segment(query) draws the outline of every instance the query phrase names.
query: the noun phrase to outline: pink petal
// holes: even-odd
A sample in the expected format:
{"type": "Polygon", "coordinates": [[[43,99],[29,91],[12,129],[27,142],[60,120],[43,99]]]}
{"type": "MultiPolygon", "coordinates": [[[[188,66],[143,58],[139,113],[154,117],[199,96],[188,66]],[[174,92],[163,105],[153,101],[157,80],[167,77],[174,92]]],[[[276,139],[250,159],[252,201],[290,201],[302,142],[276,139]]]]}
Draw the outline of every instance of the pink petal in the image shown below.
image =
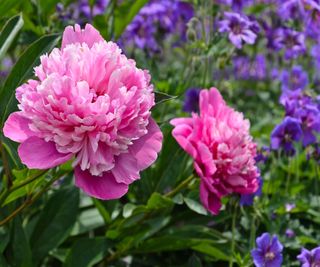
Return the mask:
{"type": "Polygon", "coordinates": [[[218,110],[221,105],[225,106],[225,103],[220,93],[217,89],[212,87],[210,90],[202,90],[200,93],[200,98],[199,103],[201,116],[207,114],[214,115],[215,112],[216,114],[218,110]]]}
{"type": "Polygon", "coordinates": [[[134,181],[140,178],[138,164],[137,166],[137,161],[132,154],[126,153],[124,154],[120,154],[117,158],[115,163],[115,167],[112,169],[112,173],[116,181],[119,183],[131,184],[134,181]]]}
{"type": "Polygon", "coordinates": [[[155,161],[157,157],[157,153],[161,150],[163,136],[161,131],[159,127],[151,117],[149,120],[148,128],[147,126],[148,133],[137,140],[133,144],[129,149],[130,153],[134,156],[137,161],[139,171],[145,169],[151,165],[155,161]]]}
{"type": "Polygon", "coordinates": [[[83,44],[81,43],[86,43],[90,49],[94,44],[94,43],[99,42],[104,40],[102,36],[100,34],[92,25],[88,24],[86,24],[85,29],[82,30],[78,24],[77,23],[74,27],[70,26],[66,27],[66,28],[63,34],[62,43],[62,49],[66,47],[69,44],[78,43],[83,44]]]}
{"type": "Polygon", "coordinates": [[[30,137],[34,135],[34,134],[30,129],[28,125],[30,122],[30,120],[25,118],[19,114],[22,112],[15,112],[10,115],[5,123],[3,130],[4,135],[12,140],[20,143],[24,141],[30,137]]]}
{"type": "Polygon", "coordinates": [[[80,188],[87,194],[93,197],[105,200],[116,199],[120,198],[127,193],[128,189],[128,185],[123,183],[117,183],[117,182],[111,172],[106,172],[101,176],[93,176],[87,171],[82,171],[79,166],[76,167],[74,172],[75,174],[75,184],[80,188]]]}
{"type": "Polygon", "coordinates": [[[47,142],[40,138],[33,136],[24,141],[18,148],[18,153],[21,159],[22,163],[26,165],[29,169],[48,169],[54,167],[63,163],[71,159],[73,155],[69,154],[59,153],[57,150],[54,142],[47,142]]]}
{"type": "Polygon", "coordinates": [[[201,179],[200,188],[200,198],[202,203],[205,208],[213,214],[216,215],[218,214],[221,208],[221,200],[218,193],[216,191],[213,186],[208,183],[205,179],[201,179]]]}

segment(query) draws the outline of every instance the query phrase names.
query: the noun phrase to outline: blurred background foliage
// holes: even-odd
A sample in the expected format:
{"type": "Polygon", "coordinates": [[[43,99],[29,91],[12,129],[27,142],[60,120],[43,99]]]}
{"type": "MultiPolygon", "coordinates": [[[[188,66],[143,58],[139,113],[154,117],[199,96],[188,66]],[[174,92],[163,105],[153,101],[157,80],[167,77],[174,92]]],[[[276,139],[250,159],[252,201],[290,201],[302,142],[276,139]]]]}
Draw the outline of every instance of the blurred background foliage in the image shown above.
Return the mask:
{"type": "MultiPolygon", "coordinates": [[[[171,135],[172,128],[168,122],[172,117],[187,116],[182,110],[184,93],[188,88],[208,88],[212,86],[218,87],[228,103],[249,118],[252,126],[251,131],[260,148],[270,145],[270,135],[276,124],[280,123],[286,112],[278,101],[281,94],[281,82],[275,78],[275,69],[290,68],[294,62],[286,62],[273,52],[266,49],[263,30],[254,45],[246,45],[240,50],[235,48],[224,34],[218,33],[215,23],[229,7],[209,0],[198,0],[183,2],[192,9],[181,21],[183,31],[158,25],[152,35],[157,44],[143,45],[143,39],[133,43],[130,34],[138,36],[147,32],[128,32],[128,28],[144,6],[150,4],[147,0],[106,1],[104,7],[99,1],[45,0],[0,0],[0,49],[1,71],[0,108],[1,128],[9,113],[17,109],[13,90],[33,74],[33,67],[39,64],[40,55],[47,53],[61,41],[61,34],[66,25],[91,23],[98,29],[106,40],[117,41],[127,56],[135,59],[139,67],[150,71],[157,95],[157,104],[153,110],[153,115],[160,124],[165,137],[162,151],[155,164],[142,173],[142,178],[131,186],[128,194],[119,200],[102,201],[86,196],[73,185],[73,174],[71,165],[67,164],[48,171],[28,170],[21,163],[16,153],[17,145],[1,135],[0,228],[0,266],[194,266],[228,266],[230,259],[235,266],[252,266],[250,252],[255,246],[255,238],[264,232],[276,233],[284,246],[284,266],[299,266],[296,256],[302,246],[311,248],[319,245],[320,230],[319,162],[310,155],[310,151],[300,144],[295,144],[296,154],[288,158],[283,151],[265,152],[266,161],[259,163],[264,184],[262,196],[255,199],[252,206],[239,205],[239,195],[224,200],[222,212],[217,216],[209,215],[199,202],[199,181],[195,179],[177,192],[171,192],[193,173],[192,159],[182,151],[171,135]],[[251,64],[261,52],[268,61],[262,78],[254,72],[258,67],[251,64]],[[236,64],[236,57],[247,57],[252,73],[246,78],[236,68],[246,63],[236,64]]],[[[313,78],[318,69],[312,67],[311,57],[307,55],[295,61],[307,69],[310,80],[309,87],[319,93],[318,80],[313,78]]],[[[245,9],[247,14],[258,19],[266,12],[275,8],[273,4],[259,1],[245,9]]],[[[167,19],[171,21],[170,10],[166,9],[167,19]]],[[[271,16],[265,20],[279,19],[271,16]]],[[[149,23],[146,17],[144,23],[149,23]]]]}

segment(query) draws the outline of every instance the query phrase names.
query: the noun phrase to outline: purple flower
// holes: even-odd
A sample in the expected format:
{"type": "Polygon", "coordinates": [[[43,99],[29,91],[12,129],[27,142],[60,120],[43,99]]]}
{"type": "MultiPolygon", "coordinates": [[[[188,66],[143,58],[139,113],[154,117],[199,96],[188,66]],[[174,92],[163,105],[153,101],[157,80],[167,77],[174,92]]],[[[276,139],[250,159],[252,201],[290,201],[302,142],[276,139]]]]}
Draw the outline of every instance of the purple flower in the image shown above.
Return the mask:
{"type": "Polygon", "coordinates": [[[243,48],[242,47],[243,43],[254,44],[257,37],[256,30],[256,26],[257,24],[252,21],[247,17],[238,13],[230,12],[224,12],[224,20],[219,21],[218,25],[219,27],[219,32],[227,32],[229,39],[233,44],[233,45],[239,49],[243,48]]]}
{"type": "Polygon", "coordinates": [[[287,229],[285,233],[286,236],[291,239],[292,238],[295,236],[295,232],[291,229],[287,229]]]}
{"type": "Polygon", "coordinates": [[[305,0],[278,0],[279,5],[278,10],[279,17],[284,20],[295,19],[300,19],[304,18],[305,14],[304,4],[303,1],[305,0]]]}
{"type": "Polygon", "coordinates": [[[314,39],[318,39],[320,35],[320,3],[313,0],[303,0],[305,1],[306,11],[306,15],[304,16],[305,22],[305,31],[308,36],[314,39]]]}
{"type": "Polygon", "coordinates": [[[261,54],[258,54],[252,63],[249,58],[244,56],[236,57],[233,60],[234,69],[235,75],[237,79],[250,80],[262,80],[266,78],[267,76],[267,68],[265,56],[261,54]]]}
{"type": "Polygon", "coordinates": [[[285,207],[286,212],[291,212],[295,207],[296,209],[296,205],[293,203],[287,203],[286,202],[285,207]]]}
{"type": "Polygon", "coordinates": [[[238,12],[242,10],[243,8],[252,4],[254,2],[251,0],[220,0],[219,2],[220,4],[224,4],[230,6],[233,10],[238,12]]]}
{"type": "Polygon", "coordinates": [[[285,51],[284,57],[287,61],[291,59],[296,58],[300,55],[305,53],[306,51],[305,41],[305,37],[303,33],[295,31],[291,29],[283,28],[281,28],[276,30],[274,37],[273,43],[274,47],[278,50],[284,49],[285,51]]]}
{"type": "Polygon", "coordinates": [[[258,180],[259,185],[258,189],[255,193],[251,194],[242,194],[240,200],[240,205],[245,206],[251,206],[253,203],[255,195],[256,196],[261,196],[262,192],[263,181],[261,177],[259,177],[258,180]]]}
{"type": "Polygon", "coordinates": [[[304,248],[301,249],[301,253],[297,256],[297,258],[301,263],[302,264],[301,267],[319,267],[320,265],[320,247],[317,247],[310,251],[304,248]]]}
{"type": "Polygon", "coordinates": [[[199,110],[199,100],[200,90],[197,88],[190,88],[185,92],[185,96],[183,108],[183,111],[188,112],[198,112],[199,110]]]}
{"type": "Polygon", "coordinates": [[[0,84],[2,80],[3,82],[7,76],[8,75],[11,68],[13,66],[13,62],[11,58],[9,57],[5,57],[5,59],[4,57],[0,63],[0,84]]]}
{"type": "Polygon", "coordinates": [[[179,34],[182,41],[186,41],[186,23],[192,18],[194,13],[192,5],[181,1],[176,0],[172,1],[168,0],[153,0],[143,7],[128,26],[118,42],[122,47],[126,48],[131,46],[146,50],[150,53],[156,53],[161,51],[159,41],[176,32],[179,34]]]}
{"type": "Polygon", "coordinates": [[[257,248],[251,251],[251,253],[255,267],[280,267],[282,262],[283,258],[282,254],[283,246],[279,241],[276,235],[275,234],[272,238],[269,233],[265,233],[256,239],[257,248]]]}
{"type": "Polygon", "coordinates": [[[289,154],[293,154],[295,150],[293,144],[294,141],[298,141],[301,139],[302,135],[302,131],[299,120],[296,119],[291,117],[285,117],[281,124],[277,125],[274,129],[271,134],[271,148],[275,150],[282,148],[289,154]]]}
{"type": "Polygon", "coordinates": [[[281,75],[282,89],[283,90],[291,90],[304,89],[308,83],[308,75],[303,69],[301,66],[293,66],[292,70],[290,71],[284,70],[281,75]]]}
{"type": "Polygon", "coordinates": [[[257,155],[255,159],[255,160],[258,164],[259,162],[266,163],[270,155],[270,148],[266,146],[262,146],[261,149],[258,150],[257,155]]]}
{"type": "Polygon", "coordinates": [[[316,44],[318,45],[314,45],[311,50],[311,54],[314,60],[314,61],[316,68],[318,68],[319,70],[320,66],[320,44],[316,44]]]}

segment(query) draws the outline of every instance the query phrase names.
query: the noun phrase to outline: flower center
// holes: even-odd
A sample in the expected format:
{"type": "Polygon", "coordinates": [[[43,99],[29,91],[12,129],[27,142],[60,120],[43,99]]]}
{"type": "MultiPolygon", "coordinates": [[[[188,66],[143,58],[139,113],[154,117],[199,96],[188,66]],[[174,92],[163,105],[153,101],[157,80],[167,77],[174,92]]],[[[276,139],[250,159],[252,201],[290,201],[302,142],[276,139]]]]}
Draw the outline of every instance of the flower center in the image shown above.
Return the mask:
{"type": "Polygon", "coordinates": [[[267,252],[265,255],[265,257],[266,261],[270,261],[274,259],[275,258],[275,254],[272,252],[267,252]]]}
{"type": "Polygon", "coordinates": [[[311,267],[320,267],[320,263],[318,262],[314,262],[316,263],[312,263],[311,267]]]}

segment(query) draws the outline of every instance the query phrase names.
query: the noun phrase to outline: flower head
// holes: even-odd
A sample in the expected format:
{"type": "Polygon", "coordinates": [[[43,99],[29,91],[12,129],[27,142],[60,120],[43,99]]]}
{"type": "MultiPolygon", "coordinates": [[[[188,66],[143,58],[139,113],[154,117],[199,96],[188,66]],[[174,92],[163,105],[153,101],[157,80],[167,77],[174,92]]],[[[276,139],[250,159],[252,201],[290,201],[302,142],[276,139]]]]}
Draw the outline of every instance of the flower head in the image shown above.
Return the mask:
{"type": "Polygon", "coordinates": [[[294,149],[293,142],[296,141],[300,141],[300,140],[302,136],[302,131],[299,120],[289,117],[285,117],[281,124],[277,125],[274,129],[271,134],[271,148],[275,150],[282,148],[285,149],[283,150],[289,154],[290,154],[294,153],[294,149]]]}
{"type": "Polygon", "coordinates": [[[201,179],[200,190],[200,197],[204,207],[214,214],[218,214],[221,207],[221,198],[232,193],[244,194],[248,194],[256,192],[258,188],[258,182],[259,172],[254,159],[256,155],[256,145],[253,141],[249,133],[249,121],[244,119],[242,114],[227,106],[219,92],[215,87],[208,90],[202,90],[200,93],[199,108],[199,114],[193,113],[191,118],[177,118],[172,120],[171,123],[175,127],[172,133],[174,137],[183,149],[193,157],[194,161],[194,167],[201,179]]]}
{"type": "Polygon", "coordinates": [[[282,90],[291,90],[304,89],[308,84],[308,75],[303,69],[301,66],[293,66],[292,70],[290,71],[284,70],[281,75],[282,90]]]}
{"type": "Polygon", "coordinates": [[[304,33],[298,32],[291,29],[283,28],[279,28],[276,32],[274,36],[273,45],[277,50],[283,49],[285,50],[284,57],[287,61],[291,59],[296,58],[300,55],[304,54],[306,51],[305,41],[305,37],[304,33]]]}
{"type": "Polygon", "coordinates": [[[276,235],[275,234],[272,238],[269,233],[265,233],[256,239],[256,243],[257,247],[256,249],[252,250],[251,254],[255,265],[257,267],[280,267],[283,259],[282,253],[283,247],[281,243],[279,241],[276,235]]]}
{"type": "Polygon", "coordinates": [[[302,264],[301,267],[319,267],[320,265],[320,247],[318,247],[310,251],[304,248],[302,248],[301,252],[297,257],[297,258],[301,263],[302,264]]]}
{"type": "Polygon", "coordinates": [[[291,238],[290,239],[295,237],[295,232],[291,229],[286,229],[285,236],[286,234],[287,238],[291,238]]]}
{"type": "Polygon", "coordinates": [[[18,153],[23,163],[32,169],[49,169],[74,158],[75,176],[76,185],[91,196],[103,199],[110,199],[119,198],[127,192],[128,185],[139,178],[139,172],[149,166],[154,162],[161,147],[162,139],[162,134],[159,128],[150,115],[150,110],[154,104],[154,95],[148,72],[137,68],[134,61],[126,58],[116,44],[112,42],[106,42],[92,26],[87,24],[84,30],[80,29],[79,25],[67,27],[64,32],[61,49],[55,48],[50,54],[41,56],[41,64],[35,68],[36,79],[31,80],[17,88],[16,93],[20,111],[11,114],[5,124],[3,131],[6,137],[20,143],[18,153]]]}
{"type": "Polygon", "coordinates": [[[257,37],[256,30],[257,24],[252,21],[247,17],[238,13],[230,12],[224,12],[224,20],[219,21],[219,32],[227,32],[229,39],[235,47],[241,50],[243,43],[254,44],[257,37]]]}
{"type": "Polygon", "coordinates": [[[200,89],[196,88],[190,88],[185,92],[185,96],[183,108],[183,111],[188,112],[198,112],[199,110],[199,101],[200,89]]]}

